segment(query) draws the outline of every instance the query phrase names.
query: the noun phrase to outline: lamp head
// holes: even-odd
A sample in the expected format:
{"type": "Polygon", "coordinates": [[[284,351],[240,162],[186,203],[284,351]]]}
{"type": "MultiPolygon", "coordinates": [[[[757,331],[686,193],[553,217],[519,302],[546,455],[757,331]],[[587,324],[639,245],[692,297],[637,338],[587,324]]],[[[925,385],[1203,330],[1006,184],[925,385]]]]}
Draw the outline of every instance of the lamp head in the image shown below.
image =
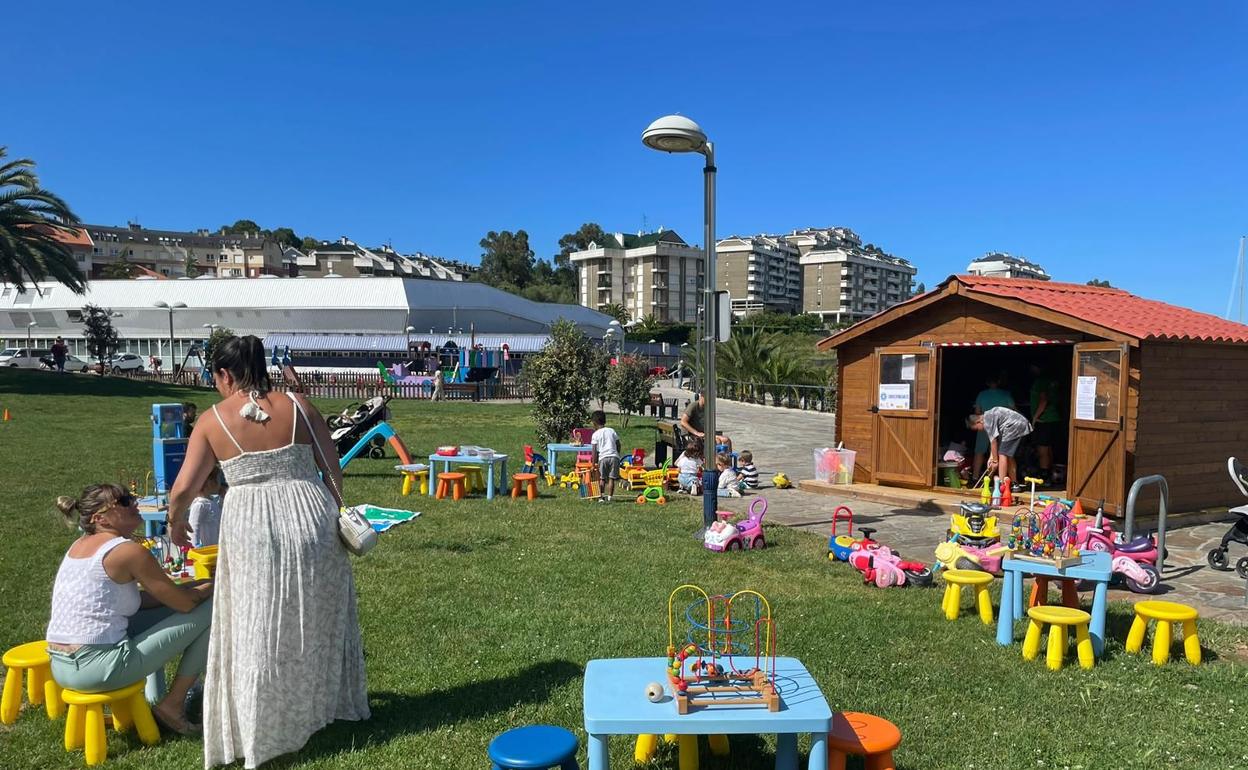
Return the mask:
{"type": "Polygon", "coordinates": [[[154,308],[155,307],[166,309],[170,308],[169,304],[163,301],[158,301],[153,304],[154,308]]]}
{"type": "Polygon", "coordinates": [[[704,152],[708,141],[706,135],[697,123],[681,115],[668,115],[654,121],[643,131],[642,140],[645,145],[653,149],[666,152],[704,152]]]}
{"type": "Polygon", "coordinates": [[[39,324],[35,321],[32,321],[27,324],[28,328],[37,326],[39,324]]]}

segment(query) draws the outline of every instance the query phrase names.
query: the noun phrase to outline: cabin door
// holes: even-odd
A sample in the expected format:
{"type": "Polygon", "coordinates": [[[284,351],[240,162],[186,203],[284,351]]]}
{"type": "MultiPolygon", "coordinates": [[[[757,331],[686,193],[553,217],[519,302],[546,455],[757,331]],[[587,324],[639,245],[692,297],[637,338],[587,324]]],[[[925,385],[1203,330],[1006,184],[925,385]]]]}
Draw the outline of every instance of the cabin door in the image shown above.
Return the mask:
{"type": "Polygon", "coordinates": [[[937,354],[933,348],[914,346],[895,346],[876,349],[874,360],[874,396],[871,410],[874,414],[873,481],[880,484],[917,487],[931,487],[934,480],[935,415],[937,354]]]}
{"type": "Polygon", "coordinates": [[[1124,343],[1077,343],[1074,348],[1071,406],[1071,422],[1067,479],[1069,497],[1080,500],[1089,514],[1102,499],[1106,512],[1122,514],[1124,507],[1126,460],[1126,419],[1129,379],[1129,347],[1124,343]]]}

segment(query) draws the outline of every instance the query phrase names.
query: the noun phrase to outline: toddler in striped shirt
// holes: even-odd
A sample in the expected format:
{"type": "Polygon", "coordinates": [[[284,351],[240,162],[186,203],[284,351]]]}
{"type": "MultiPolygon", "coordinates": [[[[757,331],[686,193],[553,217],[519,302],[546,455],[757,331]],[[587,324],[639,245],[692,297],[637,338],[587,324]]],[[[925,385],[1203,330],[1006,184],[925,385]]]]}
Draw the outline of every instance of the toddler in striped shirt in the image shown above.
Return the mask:
{"type": "Polygon", "coordinates": [[[759,485],[759,475],[758,470],[753,461],[752,452],[747,450],[740,453],[738,457],[738,465],[739,477],[748,489],[758,489],[759,485]]]}

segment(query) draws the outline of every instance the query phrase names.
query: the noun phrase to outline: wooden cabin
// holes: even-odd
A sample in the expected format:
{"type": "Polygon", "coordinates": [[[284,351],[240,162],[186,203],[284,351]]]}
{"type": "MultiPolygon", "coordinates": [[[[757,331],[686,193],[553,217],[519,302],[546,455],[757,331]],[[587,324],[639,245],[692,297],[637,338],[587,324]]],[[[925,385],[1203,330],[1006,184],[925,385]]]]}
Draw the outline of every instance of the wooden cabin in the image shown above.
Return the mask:
{"type": "MultiPolygon", "coordinates": [[[[1107,513],[1120,514],[1134,479],[1151,474],[1165,475],[1170,489],[1170,510],[1180,512],[1224,505],[1238,496],[1226,472],[1227,456],[1248,457],[1248,326],[1108,288],[1055,282],[952,275],[932,291],[887,309],[818,343],[820,350],[836,349],[839,380],[836,426],[839,440],[857,452],[854,482],[937,489],[937,462],[951,442],[973,442],[974,432],[965,426],[976,396],[990,374],[1003,377],[1021,413],[1028,415],[1033,363],[1057,382],[1063,399],[1055,462],[1060,493],[1093,507],[1104,498],[1107,513]]],[[[1154,489],[1140,496],[1139,512],[1155,511],[1157,494],[1154,489]]]]}

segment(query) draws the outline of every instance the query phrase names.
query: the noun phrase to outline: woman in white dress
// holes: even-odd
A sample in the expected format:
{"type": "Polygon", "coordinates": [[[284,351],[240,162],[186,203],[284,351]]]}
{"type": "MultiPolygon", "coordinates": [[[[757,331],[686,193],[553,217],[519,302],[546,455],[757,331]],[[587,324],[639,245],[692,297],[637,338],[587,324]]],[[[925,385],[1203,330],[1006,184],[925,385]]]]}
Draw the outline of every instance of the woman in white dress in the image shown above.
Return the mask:
{"type": "Polygon", "coordinates": [[[329,430],[318,412],[299,394],[271,394],[262,342],[253,336],[231,338],[216,347],[211,364],[221,401],[211,409],[213,419],[200,418],[191,437],[186,459],[170,495],[170,529],[176,543],[188,543],[187,510],[206,477],[219,462],[230,488],[222,509],[213,617],[205,682],[203,731],[205,768],[242,759],[250,769],[276,756],[300,749],[314,733],[334,720],[364,720],[369,716],[363,655],[351,566],[336,525],[343,476],[337,462],[326,463],[323,450],[333,453],[329,430]],[[301,420],[299,405],[309,417],[301,420]]]}

